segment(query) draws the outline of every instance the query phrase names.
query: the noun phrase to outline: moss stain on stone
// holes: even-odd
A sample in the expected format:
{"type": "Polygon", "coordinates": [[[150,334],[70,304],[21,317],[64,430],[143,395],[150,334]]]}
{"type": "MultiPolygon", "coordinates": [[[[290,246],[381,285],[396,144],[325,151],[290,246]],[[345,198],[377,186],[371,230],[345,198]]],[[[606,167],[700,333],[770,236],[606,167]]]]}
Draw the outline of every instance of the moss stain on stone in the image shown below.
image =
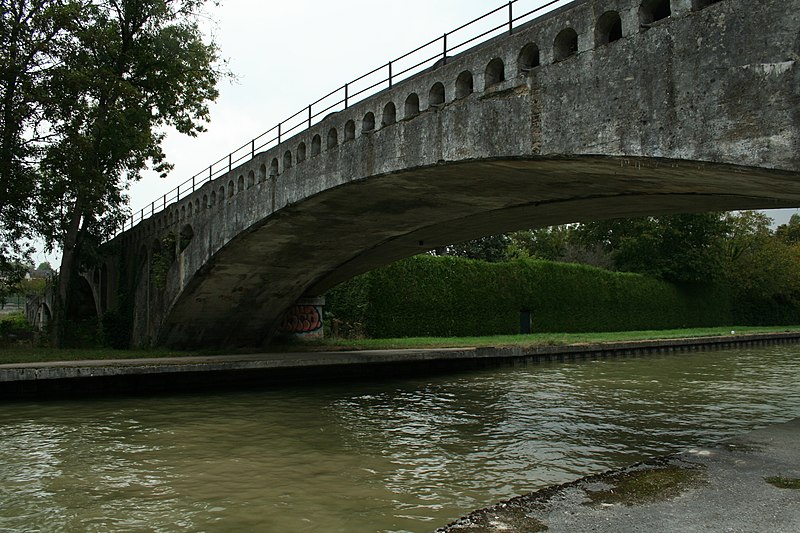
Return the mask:
{"type": "Polygon", "coordinates": [[[592,491],[586,491],[591,501],[587,505],[615,504],[626,505],[637,505],[657,502],[675,498],[688,489],[701,483],[704,479],[702,469],[696,466],[687,467],[672,465],[667,466],[621,473],[612,475],[602,481],[615,486],[611,489],[592,491]]]}
{"type": "Polygon", "coordinates": [[[765,478],[766,482],[776,487],[781,489],[785,489],[800,490],[800,478],[790,478],[782,476],[774,476],[765,478]]]}

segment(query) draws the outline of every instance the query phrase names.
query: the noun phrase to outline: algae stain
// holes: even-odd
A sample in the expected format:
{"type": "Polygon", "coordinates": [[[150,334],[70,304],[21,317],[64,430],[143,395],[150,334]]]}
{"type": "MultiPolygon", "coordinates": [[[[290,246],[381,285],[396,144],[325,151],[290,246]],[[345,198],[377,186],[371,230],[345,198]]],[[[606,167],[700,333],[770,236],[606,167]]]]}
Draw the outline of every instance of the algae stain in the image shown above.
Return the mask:
{"type": "Polygon", "coordinates": [[[608,476],[603,481],[614,486],[609,489],[593,491],[586,491],[591,501],[587,505],[617,504],[624,505],[635,505],[653,503],[674,498],[678,496],[688,489],[703,482],[704,478],[702,469],[696,466],[684,467],[673,465],[620,473],[608,476]]]}
{"type": "Polygon", "coordinates": [[[765,478],[766,482],[776,487],[781,489],[785,489],[800,490],[800,478],[790,478],[782,476],[774,476],[765,478]]]}

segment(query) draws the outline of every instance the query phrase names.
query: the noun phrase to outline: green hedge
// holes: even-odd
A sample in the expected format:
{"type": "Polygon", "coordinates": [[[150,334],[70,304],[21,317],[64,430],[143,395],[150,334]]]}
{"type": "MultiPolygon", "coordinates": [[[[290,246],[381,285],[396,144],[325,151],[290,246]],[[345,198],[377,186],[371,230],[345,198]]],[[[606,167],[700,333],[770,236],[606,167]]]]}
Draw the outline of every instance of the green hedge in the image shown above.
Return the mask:
{"type": "Polygon", "coordinates": [[[350,325],[354,324],[368,336],[378,338],[413,336],[473,336],[520,333],[520,311],[531,311],[533,332],[576,332],[657,329],[725,325],[734,323],[733,296],[721,287],[682,287],[637,274],[612,272],[583,265],[558,263],[536,260],[521,260],[499,263],[489,263],[452,257],[416,256],[360,276],[337,287],[328,293],[326,305],[329,321],[350,325]]]}

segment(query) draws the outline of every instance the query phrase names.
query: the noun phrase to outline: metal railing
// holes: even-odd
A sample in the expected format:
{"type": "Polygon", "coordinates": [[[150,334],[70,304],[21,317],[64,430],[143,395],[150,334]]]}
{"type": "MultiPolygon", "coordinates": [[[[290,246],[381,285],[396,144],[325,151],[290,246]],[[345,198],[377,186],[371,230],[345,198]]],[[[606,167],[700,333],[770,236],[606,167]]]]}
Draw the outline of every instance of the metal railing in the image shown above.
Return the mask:
{"type": "Polygon", "coordinates": [[[202,185],[229,172],[241,162],[254,158],[257,152],[279,145],[292,134],[309,129],[330,113],[346,109],[354,103],[382,90],[392,88],[394,84],[421,72],[440,61],[444,65],[449,58],[448,54],[503,34],[513,34],[515,27],[534,19],[559,4],[567,4],[572,0],[551,0],[520,14],[515,14],[515,4],[539,3],[543,0],[512,0],[440,36],[395,59],[388,62],[330,92],[228,154],[123,220],[122,226],[115,235],[130,229],[143,220],[165,209],[169,205],[192,193],[202,185]],[[481,27],[477,33],[452,45],[454,35],[467,29],[474,28],[480,23],[494,17],[503,19],[501,23],[489,24],[488,29],[481,27]],[[437,50],[433,55],[428,55],[433,48],[437,50]]]}

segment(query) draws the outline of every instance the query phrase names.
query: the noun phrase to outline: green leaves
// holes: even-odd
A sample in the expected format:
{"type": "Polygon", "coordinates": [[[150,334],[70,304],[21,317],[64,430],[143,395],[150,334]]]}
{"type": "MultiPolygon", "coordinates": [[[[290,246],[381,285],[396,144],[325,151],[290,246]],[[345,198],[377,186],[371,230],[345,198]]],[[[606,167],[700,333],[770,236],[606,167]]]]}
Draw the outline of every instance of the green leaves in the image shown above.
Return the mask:
{"type": "Polygon", "coordinates": [[[468,336],[519,333],[520,311],[531,311],[535,332],[574,332],[655,329],[732,323],[732,298],[725,288],[716,286],[684,288],[667,282],[638,274],[611,272],[589,266],[528,259],[494,263],[451,257],[434,257],[423,255],[401,261],[358,277],[328,292],[326,310],[341,322],[363,324],[369,336],[380,338],[415,336],[468,336]]]}
{"type": "Polygon", "coordinates": [[[209,114],[208,103],[218,96],[216,85],[223,73],[217,68],[218,52],[215,44],[205,42],[196,20],[202,2],[159,0],[119,1],[115,0],[85,0],[71,21],[69,42],[49,78],[53,102],[49,114],[55,138],[47,147],[42,166],[44,172],[39,217],[46,225],[39,230],[54,244],[63,241],[68,228],[58,226],[65,217],[54,214],[80,208],[81,231],[113,231],[113,224],[95,222],[113,220],[126,206],[127,198],[123,193],[149,164],[164,176],[171,168],[160,145],[164,138],[163,128],[172,126],[182,133],[194,135],[202,131],[209,114]]]}
{"type": "Polygon", "coordinates": [[[198,24],[204,2],[197,0],[6,0],[0,18],[0,257],[23,256],[19,239],[38,233],[49,249],[60,247],[63,251],[57,309],[71,309],[68,302],[76,272],[93,262],[95,247],[116,230],[127,211],[127,188],[149,165],[164,176],[171,168],[161,147],[166,126],[192,136],[202,131],[209,115],[208,103],[218,96],[216,84],[225,73],[218,65],[218,50],[213,41],[207,42],[198,24]]]}

